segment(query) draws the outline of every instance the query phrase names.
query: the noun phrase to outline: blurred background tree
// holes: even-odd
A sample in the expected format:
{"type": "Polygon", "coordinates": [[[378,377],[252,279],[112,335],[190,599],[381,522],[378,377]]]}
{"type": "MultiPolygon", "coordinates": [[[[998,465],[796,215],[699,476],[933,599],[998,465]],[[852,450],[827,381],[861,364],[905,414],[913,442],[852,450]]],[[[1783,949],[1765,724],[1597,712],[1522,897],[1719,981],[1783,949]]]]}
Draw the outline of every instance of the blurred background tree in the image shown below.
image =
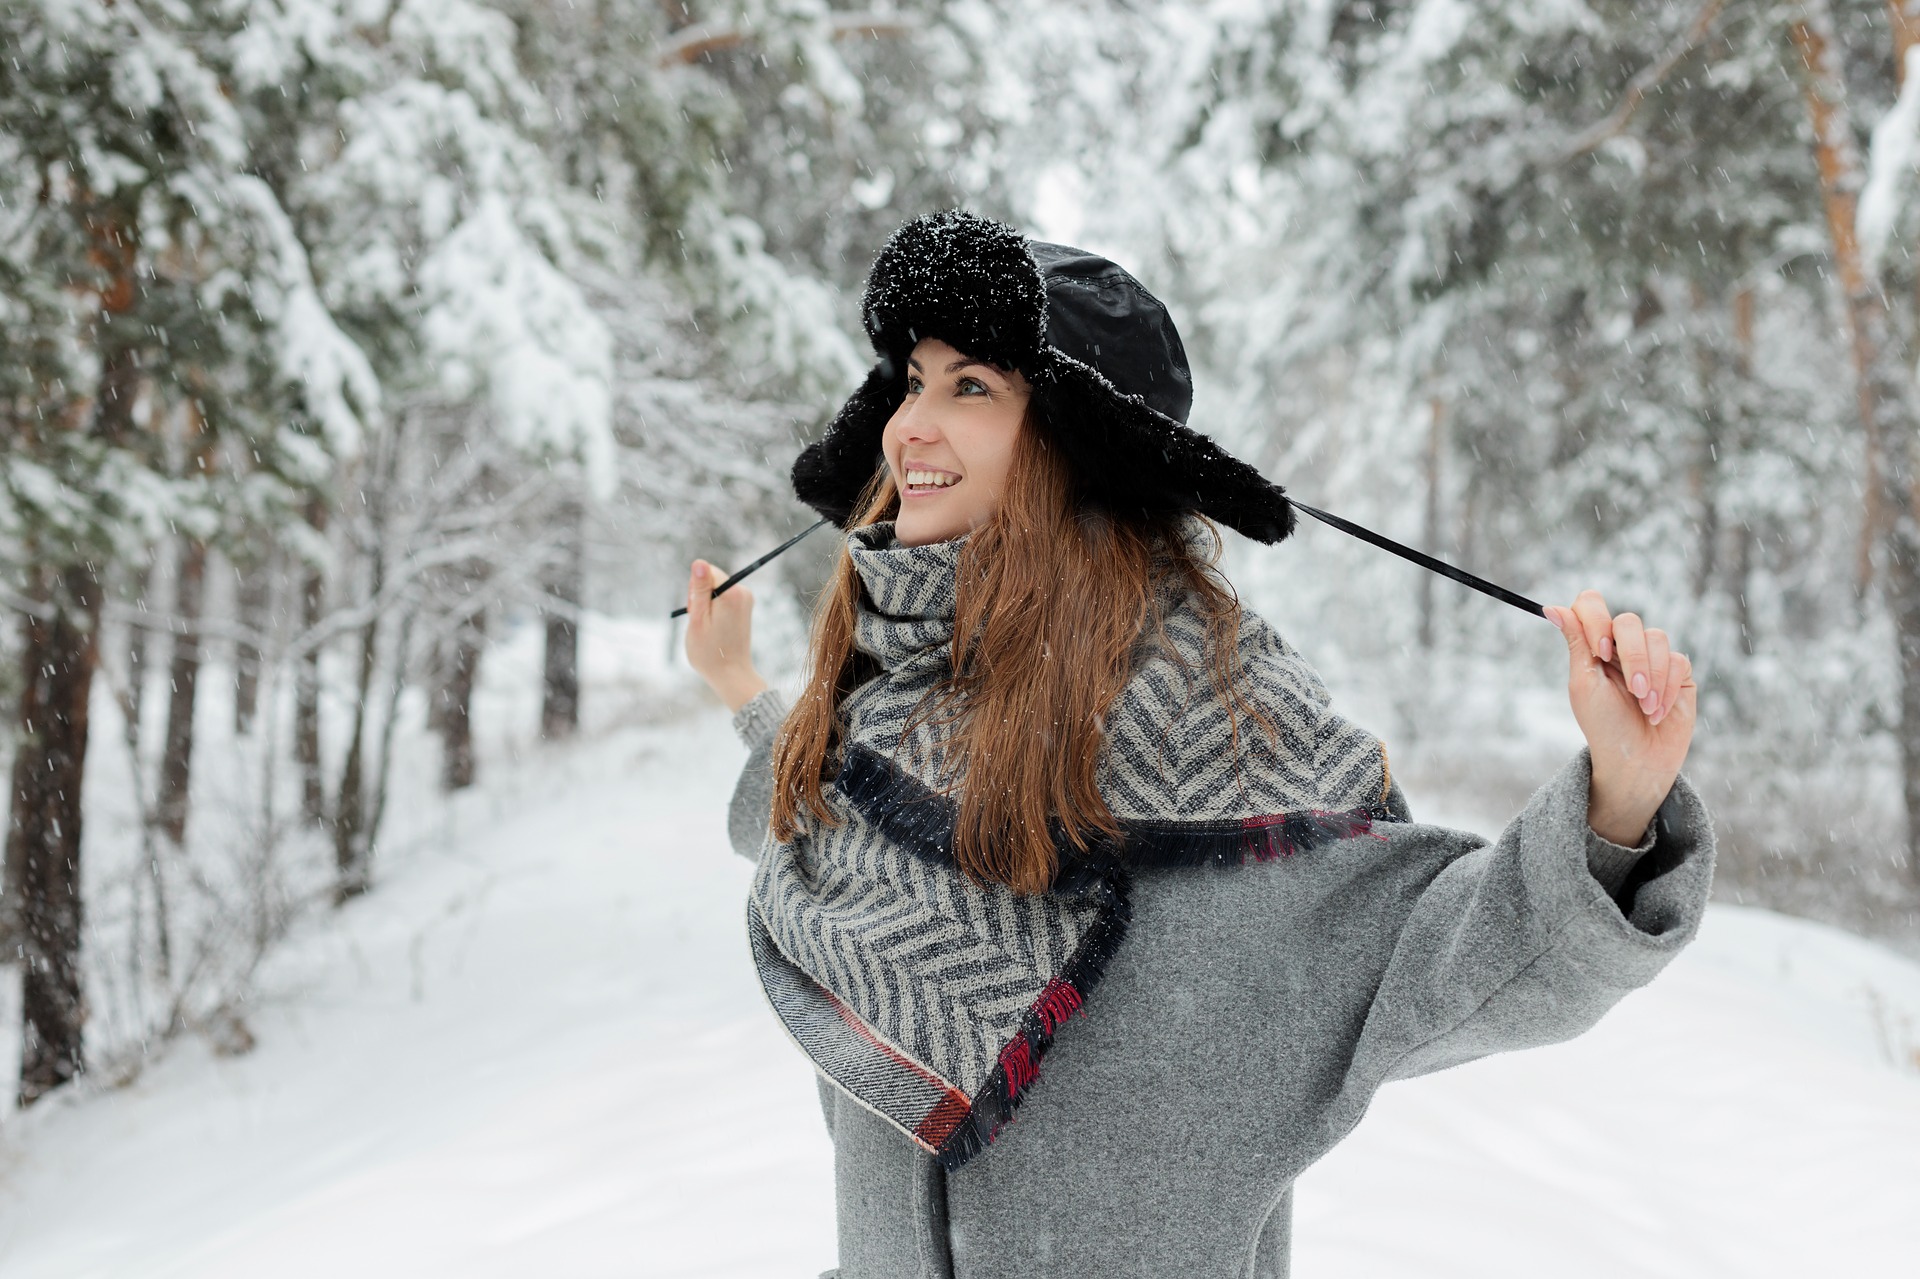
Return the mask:
{"type": "MultiPolygon", "coordinates": [[[[736,562],[805,524],[784,472],[865,367],[857,291],[878,244],[906,216],[959,203],[1116,256],[1170,303],[1199,368],[1194,420],[1303,496],[1546,599],[1592,584],[1668,626],[1700,662],[1706,720],[1693,764],[1723,820],[1723,892],[1898,937],[1920,938],[1920,550],[1913,514],[1920,76],[1907,75],[1920,21],[1910,0],[1758,4],[1375,0],[1346,3],[830,3],[826,0],[167,0],[28,0],[0,18],[0,582],[11,786],[0,931],[27,990],[23,1102],[92,1067],[119,1070],[147,1037],[232,1026],[254,967],[295,918],[372,889],[390,816],[434,788],[396,765],[396,734],[416,711],[440,740],[439,786],[458,791],[479,780],[474,691],[517,627],[539,628],[537,737],[559,742],[582,726],[582,623],[664,613],[693,554],[736,562]],[[208,767],[237,772],[244,813],[207,830],[208,767]],[[136,814],[130,831],[86,836],[102,805],[136,814]]],[[[1413,792],[1492,812],[1514,803],[1558,748],[1559,650],[1529,621],[1316,527],[1277,551],[1231,547],[1234,578],[1389,742],[1413,792]]],[[[767,573],[765,635],[794,654],[825,539],[767,573]]]]}

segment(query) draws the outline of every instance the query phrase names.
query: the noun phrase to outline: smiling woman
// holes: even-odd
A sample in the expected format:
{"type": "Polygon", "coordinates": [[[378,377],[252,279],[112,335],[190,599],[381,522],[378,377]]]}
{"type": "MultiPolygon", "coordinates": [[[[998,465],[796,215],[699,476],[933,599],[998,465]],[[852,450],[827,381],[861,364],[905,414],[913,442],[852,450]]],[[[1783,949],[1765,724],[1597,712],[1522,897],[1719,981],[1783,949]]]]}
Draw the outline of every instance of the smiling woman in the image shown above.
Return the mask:
{"type": "Polygon", "coordinates": [[[795,492],[847,535],[816,614],[808,678],[792,709],[752,671],[746,593],[712,594],[704,565],[689,584],[687,656],[732,708],[750,752],[730,815],[737,850],[759,862],[747,911],[748,943],[770,1006],[817,1070],[836,1155],[841,1279],[1286,1274],[1293,1179],[1350,1131],[1381,1084],[1498,1051],[1573,1037],[1662,967],[1695,931],[1710,880],[1712,837],[1703,806],[1677,773],[1692,735],[1695,692],[1687,659],[1629,613],[1613,618],[1596,592],[1545,611],[1565,636],[1572,709],[1589,743],[1493,842],[1413,822],[1378,739],[1338,714],[1302,655],[1237,600],[1217,568],[1219,522],[1266,543],[1287,537],[1294,515],[1282,490],[1185,423],[1193,393],[1185,353],[1166,309],[1117,263],[957,211],[913,220],[893,235],[875,265],[861,306],[878,363],[794,471],[795,492]]]}
{"type": "Polygon", "coordinates": [[[901,545],[917,546],[963,536],[981,525],[994,511],[1004,490],[1031,399],[1031,391],[1024,376],[971,358],[937,337],[919,340],[908,360],[906,395],[884,429],[881,448],[901,501],[894,534],[901,545]]]}

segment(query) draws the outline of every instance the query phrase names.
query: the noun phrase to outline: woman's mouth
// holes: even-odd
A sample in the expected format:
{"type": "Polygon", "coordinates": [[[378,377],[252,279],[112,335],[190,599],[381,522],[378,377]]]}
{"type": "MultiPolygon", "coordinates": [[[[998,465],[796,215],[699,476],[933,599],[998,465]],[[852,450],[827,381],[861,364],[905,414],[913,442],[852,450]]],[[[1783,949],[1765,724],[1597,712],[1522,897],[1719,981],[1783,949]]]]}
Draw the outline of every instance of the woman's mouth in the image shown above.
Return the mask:
{"type": "Polygon", "coordinates": [[[908,467],[905,472],[906,478],[905,494],[912,496],[929,495],[951,487],[961,481],[962,477],[953,473],[930,468],[908,467]]]}

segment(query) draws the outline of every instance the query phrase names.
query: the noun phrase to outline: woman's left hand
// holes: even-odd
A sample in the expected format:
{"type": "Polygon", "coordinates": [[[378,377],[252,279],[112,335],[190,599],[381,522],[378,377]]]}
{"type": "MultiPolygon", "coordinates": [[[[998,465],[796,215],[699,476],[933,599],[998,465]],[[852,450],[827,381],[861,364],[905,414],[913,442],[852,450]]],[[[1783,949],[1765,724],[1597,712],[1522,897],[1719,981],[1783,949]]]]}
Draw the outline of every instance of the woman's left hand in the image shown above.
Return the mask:
{"type": "Polygon", "coordinates": [[[1672,786],[1687,753],[1695,724],[1697,690],[1688,657],[1671,649],[1665,631],[1647,628],[1633,612],[1612,616],[1599,592],[1587,589],[1578,596],[1572,607],[1546,606],[1547,617],[1564,633],[1570,655],[1569,694],[1575,717],[1588,742],[1593,764],[1588,824],[1601,838],[1629,847],[1637,845],[1672,786]]]}

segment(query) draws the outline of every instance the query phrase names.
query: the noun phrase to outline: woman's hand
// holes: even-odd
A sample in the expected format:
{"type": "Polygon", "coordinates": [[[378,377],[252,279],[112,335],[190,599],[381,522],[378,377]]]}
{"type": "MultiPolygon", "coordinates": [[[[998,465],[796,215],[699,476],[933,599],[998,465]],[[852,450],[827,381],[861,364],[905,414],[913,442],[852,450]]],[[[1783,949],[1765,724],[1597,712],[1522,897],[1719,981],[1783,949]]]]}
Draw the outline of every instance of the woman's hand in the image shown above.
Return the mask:
{"type": "Polygon", "coordinates": [[[1665,631],[1645,628],[1638,615],[1626,613],[1613,617],[1598,591],[1587,590],[1570,607],[1548,606],[1545,611],[1567,640],[1570,661],[1569,694],[1575,717],[1587,740],[1593,762],[1588,823],[1595,833],[1615,844],[1636,846],[1671,788],[1687,753],[1695,723],[1697,691],[1688,657],[1671,649],[1665,631]]]}
{"type": "Polygon", "coordinates": [[[714,599],[712,590],[725,576],[708,562],[699,559],[692,564],[688,587],[685,650],[689,663],[733,712],[769,686],[753,667],[750,650],[752,594],[738,585],[714,599]]]}

